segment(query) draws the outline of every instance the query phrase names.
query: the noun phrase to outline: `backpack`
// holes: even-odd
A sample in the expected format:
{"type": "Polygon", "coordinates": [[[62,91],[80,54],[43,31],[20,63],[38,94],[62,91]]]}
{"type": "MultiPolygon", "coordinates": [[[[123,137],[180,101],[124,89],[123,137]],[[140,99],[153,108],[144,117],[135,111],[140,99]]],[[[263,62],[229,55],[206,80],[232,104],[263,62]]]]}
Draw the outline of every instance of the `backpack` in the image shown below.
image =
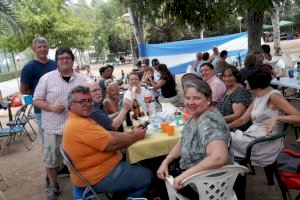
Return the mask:
{"type": "Polygon", "coordinates": [[[279,174],[281,180],[285,185],[288,189],[295,189],[300,190],[300,144],[290,144],[283,148],[279,154],[277,159],[277,163],[279,174]]]}

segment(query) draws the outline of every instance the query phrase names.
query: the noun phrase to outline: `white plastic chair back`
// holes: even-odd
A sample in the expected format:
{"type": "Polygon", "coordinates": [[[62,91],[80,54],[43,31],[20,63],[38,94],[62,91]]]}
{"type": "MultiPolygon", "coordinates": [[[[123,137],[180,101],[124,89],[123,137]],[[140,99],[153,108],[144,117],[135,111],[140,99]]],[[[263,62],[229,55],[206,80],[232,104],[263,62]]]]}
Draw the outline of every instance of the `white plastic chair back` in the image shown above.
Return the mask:
{"type": "MultiPolygon", "coordinates": [[[[183,181],[183,185],[185,186],[192,183],[196,185],[199,196],[199,200],[201,199],[220,200],[233,200],[237,199],[237,198],[233,190],[233,186],[238,175],[239,174],[243,174],[248,172],[248,168],[240,165],[228,165],[219,169],[211,170],[200,172],[189,177],[183,181]]],[[[172,178],[165,181],[168,192],[169,198],[170,200],[174,200],[177,198],[180,200],[186,200],[187,198],[181,195],[174,190],[172,186],[172,178]]]]}

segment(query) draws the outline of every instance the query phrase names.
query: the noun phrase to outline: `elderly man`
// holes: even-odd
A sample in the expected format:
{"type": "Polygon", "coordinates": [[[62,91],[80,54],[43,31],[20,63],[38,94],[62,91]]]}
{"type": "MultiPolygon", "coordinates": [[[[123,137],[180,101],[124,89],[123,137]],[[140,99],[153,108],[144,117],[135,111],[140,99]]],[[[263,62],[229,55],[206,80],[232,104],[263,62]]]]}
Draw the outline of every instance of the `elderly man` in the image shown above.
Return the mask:
{"type": "MultiPolygon", "coordinates": [[[[55,70],[57,67],[56,62],[47,58],[49,50],[49,46],[47,40],[43,37],[36,37],[32,42],[32,49],[35,55],[34,59],[28,62],[23,68],[21,73],[20,90],[22,94],[33,95],[37,84],[39,80],[42,76],[48,72],[55,70]]],[[[37,121],[39,129],[40,137],[40,138],[42,142],[44,141],[43,134],[41,126],[41,111],[38,107],[34,107],[34,111],[37,121]]]]}
{"type": "Polygon", "coordinates": [[[61,145],[63,131],[65,123],[69,114],[67,96],[69,90],[78,85],[82,85],[85,81],[83,76],[73,71],[72,67],[74,63],[74,55],[69,48],[60,48],[56,50],[55,58],[58,65],[58,70],[55,70],[44,75],[40,80],[35,90],[33,100],[34,105],[42,110],[42,127],[44,131],[44,137],[43,156],[45,168],[50,181],[50,186],[47,190],[47,199],[52,200],[58,197],[60,189],[57,179],[57,172],[63,164],[63,160],[58,147],[61,145]]]}
{"type": "Polygon", "coordinates": [[[214,66],[210,63],[204,63],[201,68],[201,72],[203,80],[207,82],[211,88],[212,90],[212,101],[211,105],[214,106],[216,106],[219,101],[221,101],[222,97],[225,93],[227,88],[226,87],[224,83],[215,75],[214,70],[214,66]]]}
{"type": "MultiPolygon", "coordinates": [[[[139,126],[130,133],[117,134],[113,132],[108,132],[94,121],[90,119],[93,107],[93,101],[88,87],[81,86],[77,86],[70,91],[68,98],[71,113],[70,114],[64,130],[62,146],[72,161],[79,172],[97,192],[114,193],[121,193],[125,195],[120,199],[126,199],[129,197],[142,197],[149,187],[152,179],[152,174],[150,170],[136,165],[131,165],[125,162],[121,161],[122,155],[119,150],[132,144],[144,138],[145,136],[146,128],[139,126]]],[[[71,179],[76,190],[83,190],[84,185],[76,175],[71,172],[71,179]]]]}
{"type": "Polygon", "coordinates": [[[85,83],[85,86],[89,87],[94,104],[93,106],[93,110],[91,115],[91,119],[92,119],[107,130],[117,130],[122,124],[125,118],[127,113],[130,109],[131,105],[130,101],[126,99],[123,103],[122,109],[118,112],[114,114],[110,115],[106,113],[102,104],[102,99],[101,90],[99,86],[96,82],[90,81],[85,83]]]}
{"type": "Polygon", "coordinates": [[[212,51],[213,49],[213,53],[210,58],[209,61],[215,68],[216,66],[217,61],[220,59],[220,54],[217,46],[213,46],[212,51]]]}

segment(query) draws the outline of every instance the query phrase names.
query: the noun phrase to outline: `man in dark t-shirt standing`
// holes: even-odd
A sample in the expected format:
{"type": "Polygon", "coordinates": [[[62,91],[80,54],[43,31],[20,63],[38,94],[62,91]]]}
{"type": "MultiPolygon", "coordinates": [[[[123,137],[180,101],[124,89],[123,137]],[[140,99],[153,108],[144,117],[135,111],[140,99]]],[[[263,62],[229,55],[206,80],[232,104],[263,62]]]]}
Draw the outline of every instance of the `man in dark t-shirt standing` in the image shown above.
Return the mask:
{"type": "MultiPolygon", "coordinates": [[[[35,54],[35,58],[27,63],[23,68],[21,74],[21,79],[20,90],[22,94],[33,95],[37,84],[38,84],[40,78],[45,74],[56,69],[57,69],[57,67],[56,62],[47,58],[49,50],[49,46],[47,40],[43,37],[38,37],[32,40],[32,49],[35,54]]],[[[34,112],[38,123],[40,136],[43,143],[44,140],[43,137],[43,134],[41,126],[41,111],[38,107],[34,107],[34,112]]]]}

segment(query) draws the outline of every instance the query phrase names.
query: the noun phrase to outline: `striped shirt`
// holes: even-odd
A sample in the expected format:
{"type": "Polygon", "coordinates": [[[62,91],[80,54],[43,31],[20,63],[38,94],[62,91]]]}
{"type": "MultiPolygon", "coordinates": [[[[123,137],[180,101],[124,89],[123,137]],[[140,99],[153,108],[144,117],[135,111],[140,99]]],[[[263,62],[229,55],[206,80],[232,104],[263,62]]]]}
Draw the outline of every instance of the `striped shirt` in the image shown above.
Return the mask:
{"type": "Polygon", "coordinates": [[[68,82],[64,80],[58,70],[53,71],[48,73],[41,77],[36,88],[34,93],[33,100],[43,100],[51,104],[62,104],[65,106],[65,110],[60,113],[49,112],[44,110],[41,111],[42,117],[42,127],[45,134],[53,134],[62,135],[65,124],[69,114],[68,103],[67,97],[70,90],[76,86],[81,85],[85,82],[85,78],[81,75],[77,73],[73,73],[73,74],[68,82]]]}

